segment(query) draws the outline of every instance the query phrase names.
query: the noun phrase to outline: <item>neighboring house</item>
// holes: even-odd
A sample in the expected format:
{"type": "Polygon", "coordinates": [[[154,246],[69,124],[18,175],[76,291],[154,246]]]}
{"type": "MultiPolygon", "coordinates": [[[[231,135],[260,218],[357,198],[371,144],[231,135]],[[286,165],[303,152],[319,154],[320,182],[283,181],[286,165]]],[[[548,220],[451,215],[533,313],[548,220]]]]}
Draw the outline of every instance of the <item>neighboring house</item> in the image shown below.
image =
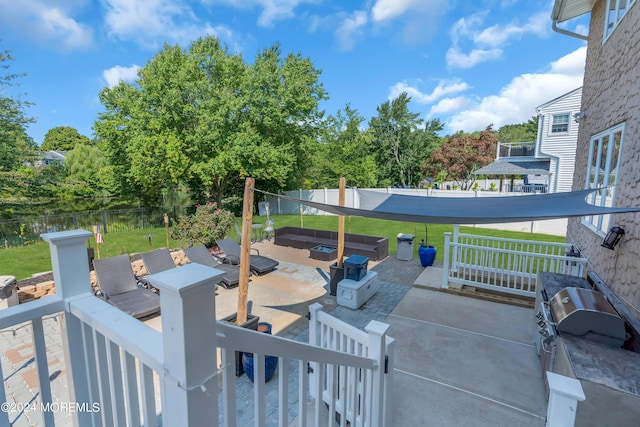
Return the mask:
{"type": "MultiPolygon", "coordinates": [[[[577,88],[536,108],[539,118],[538,133],[536,141],[524,142],[499,143],[495,162],[474,172],[478,175],[495,175],[512,177],[508,191],[553,193],[571,191],[573,182],[574,168],[578,130],[578,121],[573,118],[580,112],[582,88],[577,88]],[[520,176],[525,176],[523,184],[515,183],[513,177],[520,176]]],[[[500,191],[504,191],[501,184],[500,191]]]]}
{"type": "Polygon", "coordinates": [[[579,120],[573,119],[580,111],[582,92],[582,88],[580,87],[537,107],[536,109],[539,119],[537,140],[535,150],[535,159],[549,159],[549,192],[566,192],[572,189],[579,124],[579,120]]]}
{"type": "MultiPolygon", "coordinates": [[[[640,206],[640,75],[639,71],[640,51],[640,8],[638,0],[555,0],[552,16],[554,30],[557,24],[591,12],[581,110],[584,114],[580,123],[573,184],[575,189],[611,186],[608,190],[594,192],[590,201],[595,204],[610,206],[640,206]]],[[[588,260],[591,268],[603,278],[636,318],[640,320],[640,264],[638,260],[640,253],[640,214],[630,213],[569,219],[567,237],[588,260]],[[621,226],[626,232],[618,246],[611,251],[600,246],[605,236],[613,225],[621,226]]],[[[563,30],[558,31],[580,38],[584,36],[563,30]]]]}
{"type": "Polygon", "coordinates": [[[42,153],[40,160],[36,162],[35,166],[46,166],[54,164],[64,164],[64,161],[69,152],[65,151],[60,151],[53,150],[42,153]]]}

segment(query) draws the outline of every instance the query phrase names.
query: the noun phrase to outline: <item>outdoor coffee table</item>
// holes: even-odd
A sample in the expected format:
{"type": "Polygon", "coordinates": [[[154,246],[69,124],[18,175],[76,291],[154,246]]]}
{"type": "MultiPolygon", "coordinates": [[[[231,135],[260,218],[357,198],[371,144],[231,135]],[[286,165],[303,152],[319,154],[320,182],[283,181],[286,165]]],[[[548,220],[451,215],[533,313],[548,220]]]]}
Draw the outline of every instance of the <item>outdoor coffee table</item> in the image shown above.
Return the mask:
{"type": "Polygon", "coordinates": [[[333,260],[337,258],[337,248],[333,247],[319,245],[309,249],[310,253],[310,258],[323,261],[329,261],[333,260]]]}

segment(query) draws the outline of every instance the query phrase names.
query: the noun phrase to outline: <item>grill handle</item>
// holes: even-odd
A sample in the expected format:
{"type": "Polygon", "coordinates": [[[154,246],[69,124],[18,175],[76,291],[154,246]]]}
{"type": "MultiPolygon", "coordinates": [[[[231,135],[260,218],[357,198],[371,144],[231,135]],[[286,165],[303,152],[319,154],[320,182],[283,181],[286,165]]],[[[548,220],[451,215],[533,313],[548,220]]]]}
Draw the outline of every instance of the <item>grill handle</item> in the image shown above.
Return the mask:
{"type": "Polygon", "coordinates": [[[542,301],[541,304],[544,308],[545,313],[545,319],[547,323],[548,324],[552,326],[557,327],[557,322],[552,321],[550,317],[551,309],[550,311],[549,303],[545,301],[542,301]]]}

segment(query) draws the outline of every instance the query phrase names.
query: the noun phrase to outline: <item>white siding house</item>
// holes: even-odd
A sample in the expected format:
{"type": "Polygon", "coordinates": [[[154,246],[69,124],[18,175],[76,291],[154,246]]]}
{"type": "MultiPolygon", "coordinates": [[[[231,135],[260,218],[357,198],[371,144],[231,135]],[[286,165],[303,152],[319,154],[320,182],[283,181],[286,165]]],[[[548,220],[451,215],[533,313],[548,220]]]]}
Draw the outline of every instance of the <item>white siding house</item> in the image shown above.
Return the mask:
{"type": "Polygon", "coordinates": [[[499,142],[495,162],[474,172],[477,175],[504,176],[511,176],[511,184],[507,187],[508,191],[523,192],[547,192],[551,193],[572,191],[573,177],[579,126],[575,118],[580,111],[582,92],[582,86],[541,105],[536,108],[539,119],[536,141],[524,142],[499,142]],[[515,183],[514,176],[525,176],[524,184],[515,183]]]}
{"type": "Polygon", "coordinates": [[[535,154],[536,159],[549,158],[549,192],[564,192],[572,190],[579,123],[574,118],[580,111],[582,92],[582,86],[559,97],[539,106],[536,110],[539,116],[538,133],[535,154]]]}

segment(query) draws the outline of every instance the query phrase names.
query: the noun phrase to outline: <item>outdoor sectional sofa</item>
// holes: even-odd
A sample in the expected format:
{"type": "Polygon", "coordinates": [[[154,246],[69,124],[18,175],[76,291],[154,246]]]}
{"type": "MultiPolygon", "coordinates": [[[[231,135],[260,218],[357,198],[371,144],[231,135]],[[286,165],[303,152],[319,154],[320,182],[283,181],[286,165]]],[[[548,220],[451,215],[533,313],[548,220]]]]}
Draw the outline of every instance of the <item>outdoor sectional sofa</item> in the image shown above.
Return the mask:
{"type": "MultiPolygon", "coordinates": [[[[275,229],[275,245],[286,246],[302,249],[310,249],[319,245],[331,247],[337,247],[338,239],[338,235],[337,231],[320,230],[288,226],[275,229]]],[[[388,257],[388,238],[347,233],[345,233],[344,256],[357,255],[362,255],[367,257],[372,260],[380,260],[388,257]]]]}

